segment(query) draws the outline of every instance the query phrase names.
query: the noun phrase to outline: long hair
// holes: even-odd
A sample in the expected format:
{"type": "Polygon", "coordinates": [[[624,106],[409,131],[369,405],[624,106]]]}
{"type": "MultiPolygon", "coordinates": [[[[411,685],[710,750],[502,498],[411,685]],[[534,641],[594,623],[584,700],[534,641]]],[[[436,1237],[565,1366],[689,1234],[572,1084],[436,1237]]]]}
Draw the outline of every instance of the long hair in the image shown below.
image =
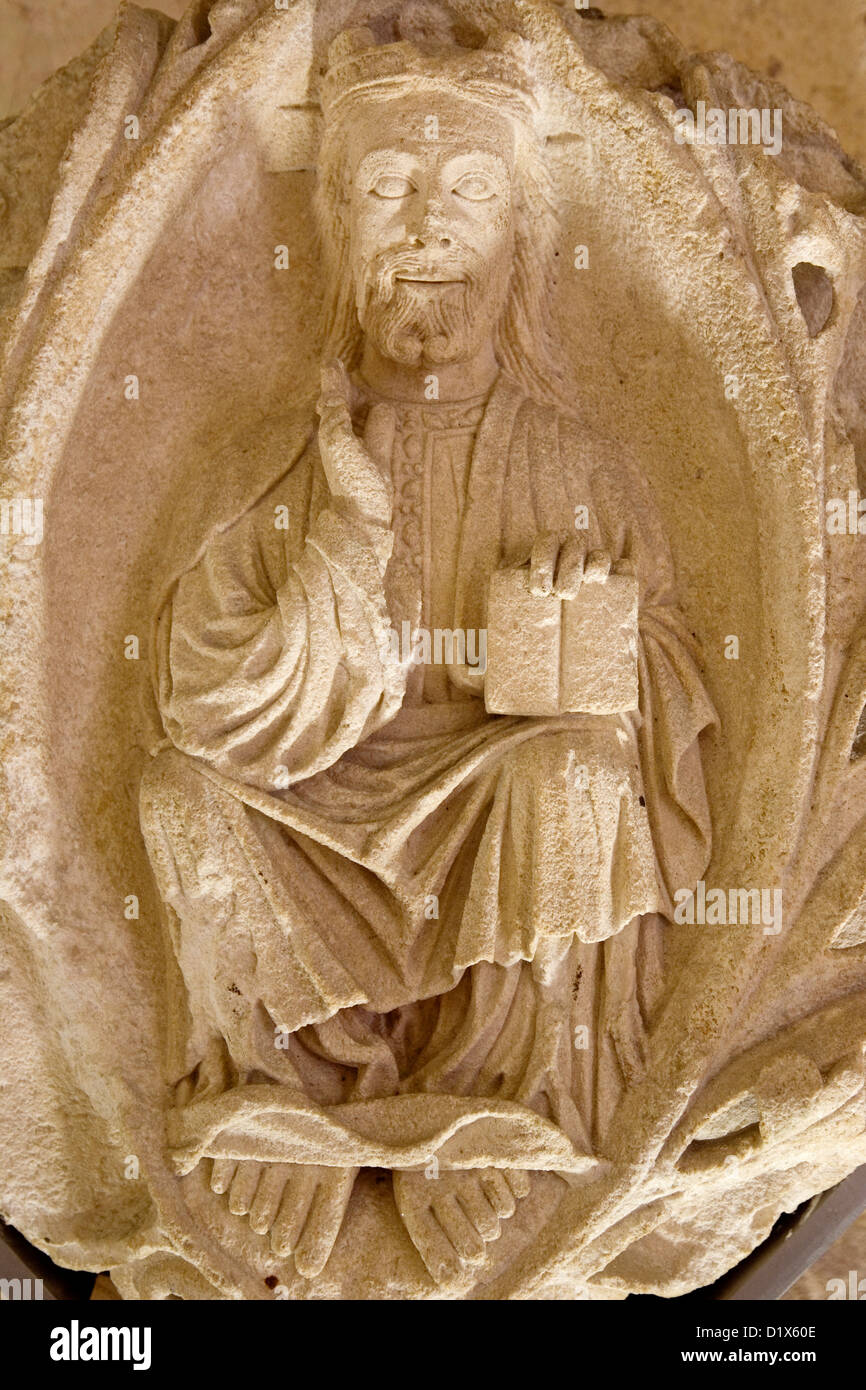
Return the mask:
{"type": "MultiPolygon", "coordinates": [[[[535,400],[560,406],[567,404],[564,358],[550,312],[556,284],[559,221],[551,179],[540,140],[524,121],[515,119],[514,229],[515,247],[506,303],[495,332],[494,347],[501,368],[535,400]]],[[[320,155],[315,204],[320,256],[325,280],[321,331],[323,356],[341,358],[349,370],[358,363],[364,337],[356,310],[354,285],[350,267],[349,173],[344,123],[336,119],[326,125],[320,155]]]]}

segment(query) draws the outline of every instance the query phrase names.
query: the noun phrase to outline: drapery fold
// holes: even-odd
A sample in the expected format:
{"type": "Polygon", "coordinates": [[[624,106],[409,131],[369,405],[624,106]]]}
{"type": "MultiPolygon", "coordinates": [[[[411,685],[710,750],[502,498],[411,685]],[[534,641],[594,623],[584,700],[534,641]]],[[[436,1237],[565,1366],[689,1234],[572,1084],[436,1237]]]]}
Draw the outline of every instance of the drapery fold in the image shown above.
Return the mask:
{"type": "Polygon", "coordinates": [[[619,716],[502,717],[485,714],[477,668],[451,664],[448,677],[473,698],[441,704],[403,704],[407,669],[388,657],[387,540],[381,527],[346,515],[331,503],[315,442],[249,512],[215,540],[173,588],[159,617],[155,680],[169,741],[143,781],[142,821],[162,895],[174,917],[175,949],[189,994],[190,1033],[184,1063],[193,1069],[205,1046],[223,1039],[241,1084],[258,1075],[337,1104],[372,1088],[382,1096],[418,1088],[464,1095],[473,1086],[541,1109],[579,1138],[593,1131],[592,1088],[583,1058],[574,1079],[562,1044],[577,1017],[612,1032],[604,1066],[634,1067],[640,1054],[633,966],[639,919],[668,914],[675,889],[694,886],[708,861],[711,834],[698,737],[716,721],[692,638],[676,608],[673,569],[660,520],[641,472],[618,451],[501,375],[477,431],[460,534],[453,628],[483,630],[490,574],[502,564],[523,563],[541,531],[573,536],[578,515],[586,522],[586,547],[630,564],[639,583],[639,709],[619,716]],[[427,1000],[435,1005],[411,1065],[397,1064],[396,1032],[378,1022],[427,1000]],[[630,945],[597,971],[586,951],[627,931],[630,945]],[[291,1039],[281,1052],[273,1035],[291,1039]]]}

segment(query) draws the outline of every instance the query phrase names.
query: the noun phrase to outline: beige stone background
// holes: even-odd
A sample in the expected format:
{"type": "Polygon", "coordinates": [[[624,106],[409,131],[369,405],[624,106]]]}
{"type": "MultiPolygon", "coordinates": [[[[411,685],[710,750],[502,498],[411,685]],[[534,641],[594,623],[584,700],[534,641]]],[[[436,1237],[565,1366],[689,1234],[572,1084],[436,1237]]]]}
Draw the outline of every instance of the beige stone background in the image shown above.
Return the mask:
{"type": "MultiPolygon", "coordinates": [[[[783,83],[795,96],[807,100],[836,131],[847,151],[866,164],[866,0],[635,0],[625,3],[602,3],[604,13],[646,13],[666,24],[692,51],[726,50],[745,63],[783,83]]],[[[53,72],[85,49],[114,15],[117,0],[0,0],[0,120],[22,108],[30,92],[53,72]]],[[[852,1269],[866,1279],[866,1215],[789,1291],[788,1299],[824,1299],[828,1279],[847,1278],[852,1269]]],[[[186,0],[159,0],[155,7],[176,18],[186,9],[186,0]]]]}
{"type": "MultiPolygon", "coordinates": [[[[847,151],[866,163],[866,0],[614,0],[602,2],[600,8],[607,13],[646,13],[668,25],[686,46],[696,51],[722,49],[783,83],[793,94],[810,102],[838,133],[847,151]]],[[[0,119],[18,110],[34,87],[85,48],[114,14],[117,0],[0,0],[0,119]]],[[[186,0],[160,0],[153,6],[176,18],[186,7],[186,0]]]]}

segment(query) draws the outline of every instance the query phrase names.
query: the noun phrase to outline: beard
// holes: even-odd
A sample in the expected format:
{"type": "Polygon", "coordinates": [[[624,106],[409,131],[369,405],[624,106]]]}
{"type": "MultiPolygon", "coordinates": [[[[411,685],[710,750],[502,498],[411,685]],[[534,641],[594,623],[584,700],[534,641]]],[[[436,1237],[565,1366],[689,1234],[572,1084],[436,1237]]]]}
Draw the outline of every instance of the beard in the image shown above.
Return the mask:
{"type": "Polygon", "coordinates": [[[506,267],[486,262],[469,248],[460,247],[444,266],[440,260],[435,261],[436,272],[462,276],[459,282],[432,289],[397,277],[431,271],[433,260],[416,249],[389,249],[379,254],[366,268],[358,299],[358,318],[362,329],[387,359],[406,365],[443,365],[471,359],[497,322],[503,308],[508,278],[506,267]]]}

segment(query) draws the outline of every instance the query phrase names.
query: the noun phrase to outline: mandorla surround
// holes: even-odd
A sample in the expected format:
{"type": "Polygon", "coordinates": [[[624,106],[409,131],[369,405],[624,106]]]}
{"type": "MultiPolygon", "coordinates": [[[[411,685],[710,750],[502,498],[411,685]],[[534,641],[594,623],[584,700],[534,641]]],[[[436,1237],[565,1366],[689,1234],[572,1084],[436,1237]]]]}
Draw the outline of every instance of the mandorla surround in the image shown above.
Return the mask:
{"type": "Polygon", "coordinates": [[[109,1271],[124,1298],[619,1299],[634,1291],[676,1296],[712,1282],[758,1245],[780,1215],[866,1162],[866,504],[866,177],[811,110],[723,54],[689,56],[662,25],[539,0],[200,1],[177,23],[136,5],[0,131],[2,231],[2,853],[1,1214],[62,1266],[109,1271]]]}

